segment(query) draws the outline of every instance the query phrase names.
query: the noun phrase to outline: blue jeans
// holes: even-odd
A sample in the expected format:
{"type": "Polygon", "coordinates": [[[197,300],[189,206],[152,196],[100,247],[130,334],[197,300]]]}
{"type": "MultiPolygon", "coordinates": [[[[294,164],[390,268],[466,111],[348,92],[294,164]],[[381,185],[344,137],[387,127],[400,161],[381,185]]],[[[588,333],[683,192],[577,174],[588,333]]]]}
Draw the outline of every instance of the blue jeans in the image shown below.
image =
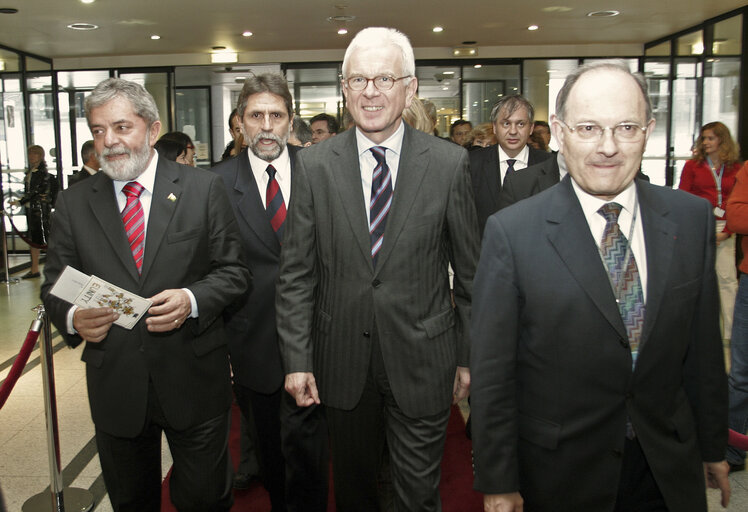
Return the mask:
{"type": "MultiPolygon", "coordinates": [[[[748,430],[748,274],[741,275],[735,304],[731,343],[730,342],[731,364],[730,373],[728,378],[729,394],[729,413],[728,424],[731,429],[744,435],[748,430]]],[[[733,447],[728,447],[726,458],[731,464],[740,464],[744,462],[746,452],[733,447]]]]}

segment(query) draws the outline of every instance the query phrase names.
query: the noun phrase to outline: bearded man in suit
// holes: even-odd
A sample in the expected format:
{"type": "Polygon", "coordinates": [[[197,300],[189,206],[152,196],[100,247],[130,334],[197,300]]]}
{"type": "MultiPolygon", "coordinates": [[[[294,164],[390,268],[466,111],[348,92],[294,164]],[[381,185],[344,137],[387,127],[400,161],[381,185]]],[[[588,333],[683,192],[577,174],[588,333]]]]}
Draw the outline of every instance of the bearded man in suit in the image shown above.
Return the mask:
{"type": "Polygon", "coordinates": [[[183,167],[160,157],[153,148],[161,126],[154,99],[141,85],[113,77],[100,83],[85,100],[86,115],[103,171],[62,192],[57,203],[41,295],[51,319],[71,347],[86,342],[82,355],[86,368],[89,398],[104,479],[114,511],[159,511],[161,503],[161,435],[166,434],[174,462],[170,483],[171,499],[179,511],[229,511],[232,501],[228,439],[231,390],[228,354],[222,318],[223,309],[243,293],[251,275],[241,259],[241,245],[236,222],[220,178],[210,172],[183,167]],[[67,265],[149,299],[153,302],[145,317],[129,330],[113,324],[119,315],[110,307],[82,309],[50,294],[50,289],[67,265]]]}
{"type": "Polygon", "coordinates": [[[715,247],[714,218],[708,202],[636,178],[648,137],[655,127],[645,81],[620,62],[602,62],[583,67],[570,74],[560,92],[552,122],[569,174],[559,184],[488,218],[476,280],[472,325],[472,408],[476,490],[483,492],[486,511],[556,511],[706,511],[705,480],[721,489],[724,507],[730,497],[725,458],[727,397],[724,361],[718,321],[718,300],[714,267],[715,247]]]}
{"type": "Polygon", "coordinates": [[[355,36],[344,55],[342,87],[357,127],[298,153],[276,304],[281,348],[286,370],[286,387],[301,407],[321,402],[325,408],[332,446],[336,506],[342,511],[380,511],[377,483],[386,435],[396,510],[440,510],[439,472],[451,402],[466,396],[469,385],[467,365],[470,344],[467,332],[473,277],[480,242],[471,190],[467,152],[459,146],[405,126],[401,115],[414,97],[417,86],[413,53],[407,37],[392,28],[367,28],[355,36]],[[451,299],[448,265],[454,268],[454,304],[451,299]]]}

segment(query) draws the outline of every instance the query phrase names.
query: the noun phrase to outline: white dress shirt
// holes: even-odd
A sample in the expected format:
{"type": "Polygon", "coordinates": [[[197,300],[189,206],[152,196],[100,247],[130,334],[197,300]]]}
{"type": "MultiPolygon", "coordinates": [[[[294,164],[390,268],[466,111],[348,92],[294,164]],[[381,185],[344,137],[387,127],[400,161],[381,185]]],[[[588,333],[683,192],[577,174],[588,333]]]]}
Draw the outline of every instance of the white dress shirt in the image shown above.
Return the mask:
{"type": "Polygon", "coordinates": [[[514,171],[518,171],[527,167],[529,158],[529,148],[526,144],[516,157],[509,157],[504,151],[500,144],[497,145],[499,156],[499,163],[501,183],[503,184],[508,168],[507,160],[512,159],[516,160],[513,166],[514,171]]]}
{"type": "Polygon", "coordinates": [[[276,160],[269,162],[257,157],[249,147],[247,153],[250,165],[257,184],[262,205],[266,208],[266,191],[269,180],[269,175],[266,171],[268,165],[273,165],[276,171],[276,181],[278,182],[286,207],[288,207],[291,193],[291,167],[290,156],[286,145],[276,160]]]}

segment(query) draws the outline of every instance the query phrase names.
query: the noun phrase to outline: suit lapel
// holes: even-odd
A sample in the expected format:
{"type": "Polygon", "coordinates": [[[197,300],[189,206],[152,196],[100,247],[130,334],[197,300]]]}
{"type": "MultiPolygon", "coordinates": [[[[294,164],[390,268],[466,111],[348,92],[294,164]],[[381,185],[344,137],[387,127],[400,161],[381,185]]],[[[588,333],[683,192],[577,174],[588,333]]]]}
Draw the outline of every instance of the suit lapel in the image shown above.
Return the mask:
{"type": "MultiPolygon", "coordinates": [[[[246,148],[235,160],[235,170],[236,174],[233,188],[236,194],[240,195],[237,205],[240,217],[258,237],[267,248],[276,255],[280,255],[280,242],[270,223],[260,195],[259,188],[250,164],[246,148]]],[[[293,159],[291,167],[293,168],[293,159]]]]}
{"type": "Polygon", "coordinates": [[[488,151],[488,157],[483,170],[487,185],[488,190],[491,196],[493,211],[498,211],[500,204],[500,198],[502,185],[500,178],[500,165],[498,155],[498,145],[490,146],[490,151],[488,151]]]}
{"type": "Polygon", "coordinates": [[[346,217],[361,251],[373,271],[373,265],[371,254],[371,242],[369,234],[367,207],[363,199],[359,158],[354,128],[335,137],[335,139],[341,139],[339,144],[331,144],[335,161],[330,168],[330,179],[336,183],[334,188],[338,190],[340,201],[347,214],[346,217]]]}
{"type": "Polygon", "coordinates": [[[548,238],[571,273],[595,305],[623,339],[627,339],[627,334],[607,276],[584,214],[572,187],[570,179],[566,177],[550,199],[546,222],[548,238]]]}
{"type": "Polygon", "coordinates": [[[137,281],[139,277],[125,231],[114,190],[113,181],[103,173],[98,178],[92,188],[94,193],[90,195],[89,203],[95,218],[99,223],[106,238],[112,247],[114,252],[133,279],[137,281]]]}
{"type": "Polygon", "coordinates": [[[560,181],[560,172],[557,160],[557,156],[554,156],[541,163],[542,169],[542,173],[539,180],[541,186],[539,190],[544,190],[554,185],[560,181]]]}
{"type": "Polygon", "coordinates": [[[398,237],[404,226],[422,182],[425,176],[429,158],[427,146],[419,144],[413,136],[413,129],[406,125],[402,146],[397,178],[394,191],[392,206],[388,215],[382,248],[378,257],[377,269],[381,269],[392,251],[398,237]]]}
{"type": "Polygon", "coordinates": [[[677,230],[677,224],[667,218],[668,213],[667,204],[663,201],[658,201],[653,193],[655,189],[646,182],[637,179],[637,189],[646,249],[647,271],[647,293],[644,324],[640,346],[641,351],[651,333],[661,307],[674,249],[677,230]]]}
{"type": "Polygon", "coordinates": [[[180,170],[176,168],[176,164],[172,164],[160,157],[157,166],[146,235],[145,252],[141,278],[145,280],[164,241],[164,235],[173,215],[179,204],[182,194],[182,188],[178,183],[180,170]]]}

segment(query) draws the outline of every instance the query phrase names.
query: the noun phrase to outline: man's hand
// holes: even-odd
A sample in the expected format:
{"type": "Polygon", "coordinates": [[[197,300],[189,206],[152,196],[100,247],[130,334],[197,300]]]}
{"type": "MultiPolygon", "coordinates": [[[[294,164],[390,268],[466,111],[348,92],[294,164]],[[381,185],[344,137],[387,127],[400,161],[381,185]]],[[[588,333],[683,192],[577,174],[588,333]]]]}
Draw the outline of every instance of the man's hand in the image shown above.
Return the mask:
{"type": "Polygon", "coordinates": [[[286,375],[285,380],[285,389],[295,400],[299,407],[307,407],[316,404],[320,404],[318,392],[315,379],[311,372],[295,372],[286,375]]]}
{"type": "Polygon", "coordinates": [[[453,388],[453,403],[456,403],[468,396],[471,382],[469,368],[458,366],[456,371],[453,388]]]}
{"type": "Polygon", "coordinates": [[[729,503],[731,491],[728,477],[729,471],[729,465],[724,459],[723,461],[710,463],[704,463],[704,468],[705,480],[708,488],[719,489],[721,490],[721,505],[726,508],[729,503]]]}
{"type": "Polygon", "coordinates": [[[484,512],[523,512],[523,500],[519,492],[513,492],[515,493],[484,495],[484,512]]]}
{"type": "Polygon", "coordinates": [[[179,328],[189,316],[191,312],[191,304],[189,296],[184,290],[178,289],[167,289],[150,298],[153,303],[148,312],[151,316],[146,319],[147,329],[152,332],[167,332],[179,328]]]}
{"type": "Polygon", "coordinates": [[[73,315],[73,327],[81,337],[85,341],[97,343],[103,340],[107,335],[114,321],[118,319],[119,315],[111,308],[91,308],[87,309],[77,308],[73,315]]]}

